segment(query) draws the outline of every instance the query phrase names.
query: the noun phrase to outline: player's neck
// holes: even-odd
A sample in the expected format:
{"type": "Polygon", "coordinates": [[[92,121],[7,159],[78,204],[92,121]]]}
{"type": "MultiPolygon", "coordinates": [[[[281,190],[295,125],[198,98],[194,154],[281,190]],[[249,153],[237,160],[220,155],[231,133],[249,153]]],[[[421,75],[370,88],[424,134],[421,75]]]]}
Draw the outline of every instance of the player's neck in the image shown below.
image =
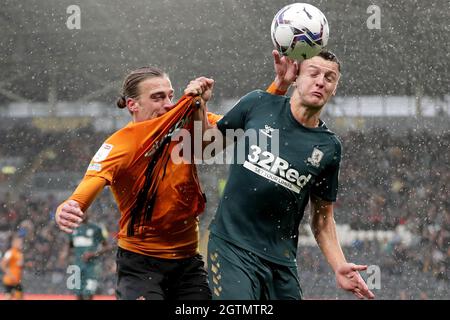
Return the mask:
{"type": "Polygon", "coordinates": [[[291,103],[291,111],[295,120],[305,127],[311,128],[315,128],[319,126],[319,119],[321,111],[321,109],[313,108],[306,107],[299,104],[291,103]]]}

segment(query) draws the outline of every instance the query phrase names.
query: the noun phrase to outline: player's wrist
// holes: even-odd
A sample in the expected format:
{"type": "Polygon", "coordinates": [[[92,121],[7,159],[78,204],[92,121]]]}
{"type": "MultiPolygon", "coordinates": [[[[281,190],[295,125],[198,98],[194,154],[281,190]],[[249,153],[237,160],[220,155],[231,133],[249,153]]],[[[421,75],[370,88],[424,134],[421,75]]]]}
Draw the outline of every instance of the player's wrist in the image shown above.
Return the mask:
{"type": "Polygon", "coordinates": [[[280,89],[279,85],[278,85],[275,80],[274,83],[273,81],[269,87],[268,86],[267,92],[268,92],[272,94],[279,95],[285,95],[287,91],[287,88],[286,90],[280,89]]]}
{"type": "Polygon", "coordinates": [[[291,84],[291,82],[287,81],[284,79],[282,79],[277,76],[274,81],[273,83],[275,86],[277,91],[286,93],[288,90],[291,84]]]}
{"type": "Polygon", "coordinates": [[[345,261],[342,261],[336,262],[334,266],[332,266],[333,270],[336,275],[341,273],[341,271],[348,263],[348,262],[344,260],[345,261]]]}

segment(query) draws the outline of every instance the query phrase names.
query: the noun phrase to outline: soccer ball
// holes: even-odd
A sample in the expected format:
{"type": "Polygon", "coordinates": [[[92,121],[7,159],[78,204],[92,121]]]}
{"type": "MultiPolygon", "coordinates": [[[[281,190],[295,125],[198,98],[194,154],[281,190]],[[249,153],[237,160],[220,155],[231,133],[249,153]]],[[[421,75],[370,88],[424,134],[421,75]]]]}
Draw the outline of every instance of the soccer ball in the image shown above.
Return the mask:
{"type": "Polygon", "coordinates": [[[272,41],[276,49],[284,56],[301,61],[313,57],[319,53],[327,44],[329,36],[329,26],[326,17],[319,9],[312,5],[305,3],[295,3],[286,6],[279,10],[272,21],[271,30],[271,35],[272,41]]]}

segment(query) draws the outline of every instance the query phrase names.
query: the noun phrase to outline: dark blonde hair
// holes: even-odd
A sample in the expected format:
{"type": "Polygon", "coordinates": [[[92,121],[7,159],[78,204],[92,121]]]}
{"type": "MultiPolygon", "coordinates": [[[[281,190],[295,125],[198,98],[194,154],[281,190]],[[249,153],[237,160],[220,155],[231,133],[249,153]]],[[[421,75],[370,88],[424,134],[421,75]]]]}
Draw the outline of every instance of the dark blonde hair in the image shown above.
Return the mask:
{"type": "Polygon", "coordinates": [[[335,54],[329,50],[325,49],[322,49],[318,55],[319,56],[326,60],[334,62],[338,65],[338,69],[340,73],[341,70],[341,63],[335,54]]]}
{"type": "Polygon", "coordinates": [[[161,70],[155,67],[141,67],[131,72],[126,76],[122,86],[121,96],[117,99],[116,103],[117,107],[122,108],[126,108],[126,102],[127,98],[132,98],[136,99],[139,95],[139,84],[143,81],[149,78],[158,77],[167,77],[167,74],[161,70]]]}

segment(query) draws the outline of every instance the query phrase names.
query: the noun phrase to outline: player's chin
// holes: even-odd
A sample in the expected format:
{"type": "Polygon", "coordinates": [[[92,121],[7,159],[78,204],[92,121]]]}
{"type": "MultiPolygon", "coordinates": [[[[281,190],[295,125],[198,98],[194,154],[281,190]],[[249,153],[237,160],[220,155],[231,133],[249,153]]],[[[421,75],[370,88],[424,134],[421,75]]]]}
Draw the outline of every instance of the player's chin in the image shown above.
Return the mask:
{"type": "Polygon", "coordinates": [[[308,107],[315,109],[321,109],[325,104],[324,100],[321,98],[317,98],[315,99],[310,99],[307,104],[308,107]]]}

